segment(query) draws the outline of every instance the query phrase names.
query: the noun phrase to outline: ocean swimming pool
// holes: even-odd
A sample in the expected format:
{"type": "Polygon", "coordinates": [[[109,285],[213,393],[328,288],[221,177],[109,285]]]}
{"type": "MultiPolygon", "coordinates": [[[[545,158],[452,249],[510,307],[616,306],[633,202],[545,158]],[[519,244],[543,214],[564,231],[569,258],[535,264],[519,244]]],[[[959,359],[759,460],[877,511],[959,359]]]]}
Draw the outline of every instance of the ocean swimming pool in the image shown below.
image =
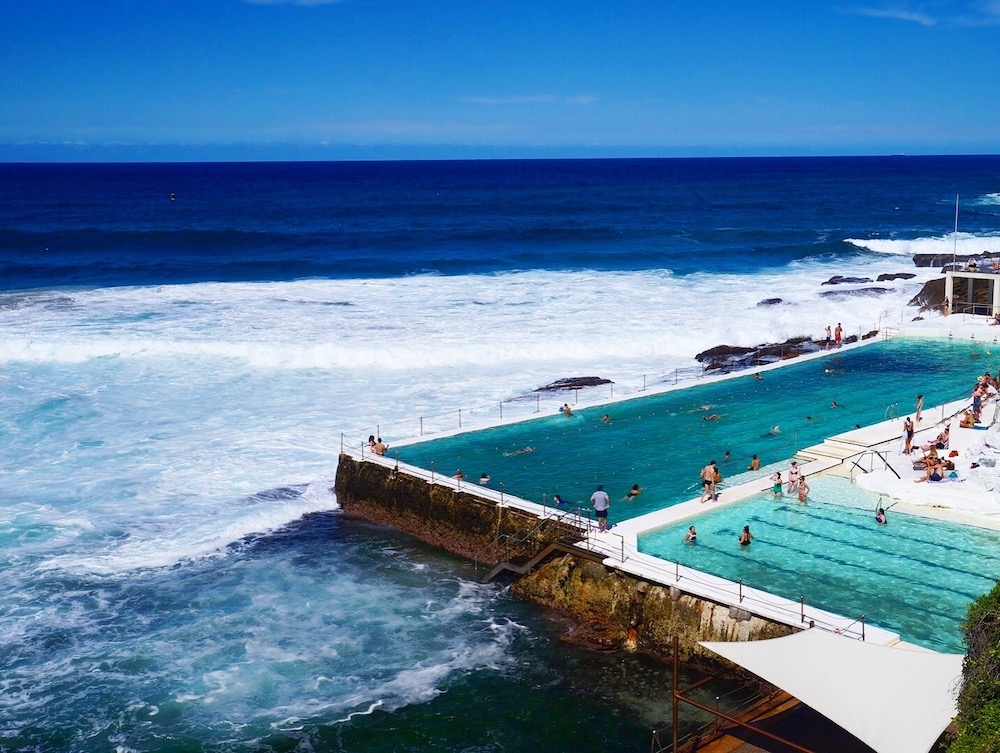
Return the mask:
{"type": "MultiPolygon", "coordinates": [[[[752,454],[758,454],[764,465],[790,459],[797,450],[854,427],[882,421],[894,403],[902,417],[912,410],[917,393],[925,395],[925,405],[931,406],[967,396],[976,377],[988,369],[995,373],[1000,359],[1000,346],[951,339],[897,338],[768,371],[760,381],[752,373],[717,382],[575,411],[569,418],[558,415],[408,445],[389,451],[402,461],[451,476],[460,468],[471,481],[487,473],[492,487],[540,503],[557,493],[572,503],[585,506],[596,484],[604,484],[613,499],[612,520],[624,520],[675,504],[698,495],[698,473],[707,461],[716,458],[727,481],[744,472],[752,454]],[[646,490],[631,503],[622,499],[634,483],[646,490]],[[776,424],[782,428],[777,435],[768,434],[776,424]],[[720,415],[719,420],[703,420],[712,413],[720,415]],[[609,424],[600,420],[606,412],[612,418],[609,424]],[[733,459],[723,460],[728,450],[733,459]]],[[[927,410],[925,425],[939,417],[927,410]]]]}
{"type": "Polygon", "coordinates": [[[1000,532],[894,513],[886,501],[888,524],[879,526],[873,518],[881,499],[840,477],[812,477],[810,500],[803,505],[793,496],[778,501],[768,492],[638,537],[641,552],[751,586],[794,600],[805,597],[806,603],[853,619],[864,614],[869,622],[899,633],[903,639],[940,651],[964,652],[961,629],[970,602],[992,589],[1000,575],[1000,532]],[[738,544],[738,537],[746,524],[756,538],[748,548],[738,544]],[[698,537],[693,545],[682,540],[691,523],[696,526],[698,537]]]}

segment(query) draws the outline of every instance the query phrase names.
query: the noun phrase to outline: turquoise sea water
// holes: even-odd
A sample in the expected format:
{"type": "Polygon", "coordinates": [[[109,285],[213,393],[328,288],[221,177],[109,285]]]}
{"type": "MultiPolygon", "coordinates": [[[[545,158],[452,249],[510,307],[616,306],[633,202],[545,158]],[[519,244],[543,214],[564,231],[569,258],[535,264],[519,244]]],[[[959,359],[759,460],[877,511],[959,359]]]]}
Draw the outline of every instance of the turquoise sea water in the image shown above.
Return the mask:
{"type": "MultiPolygon", "coordinates": [[[[1000,347],[946,339],[900,338],[789,365],[754,379],[753,372],[723,381],[573,412],[569,418],[559,415],[433,440],[389,451],[403,461],[450,476],[460,468],[473,483],[483,473],[490,475],[490,486],[540,503],[557,493],[573,504],[585,505],[596,484],[603,484],[616,502],[637,482],[645,491],[633,501],[613,505],[612,519],[628,519],[699,495],[698,472],[711,459],[719,460],[724,479],[750,480],[744,469],[755,452],[765,465],[794,456],[796,449],[818,443],[828,436],[883,420],[889,405],[897,403],[900,417],[912,410],[917,394],[924,394],[927,407],[969,395],[977,375],[1000,364],[1000,347]],[[722,461],[727,450],[733,455],[729,463],[722,461]],[[714,412],[719,420],[703,420],[714,412]],[[533,451],[511,455],[524,447],[533,451]],[[612,422],[601,421],[606,413],[612,422]],[[778,435],[769,434],[778,425],[778,435]]],[[[942,416],[926,409],[922,427],[942,416]]]]}
{"type": "Polygon", "coordinates": [[[706,572],[796,600],[804,596],[807,603],[850,618],[865,615],[868,621],[901,634],[902,639],[941,651],[963,652],[961,629],[969,603],[990,590],[1000,575],[1000,532],[887,512],[888,524],[880,525],[873,520],[880,498],[839,477],[813,477],[809,501],[803,505],[791,496],[778,501],[768,492],[743,502],[710,510],[704,514],[640,537],[639,548],[642,552],[706,572]],[[744,525],[749,525],[755,539],[748,548],[737,543],[744,525]],[[696,525],[698,537],[693,545],[682,540],[690,524],[696,525]]]}

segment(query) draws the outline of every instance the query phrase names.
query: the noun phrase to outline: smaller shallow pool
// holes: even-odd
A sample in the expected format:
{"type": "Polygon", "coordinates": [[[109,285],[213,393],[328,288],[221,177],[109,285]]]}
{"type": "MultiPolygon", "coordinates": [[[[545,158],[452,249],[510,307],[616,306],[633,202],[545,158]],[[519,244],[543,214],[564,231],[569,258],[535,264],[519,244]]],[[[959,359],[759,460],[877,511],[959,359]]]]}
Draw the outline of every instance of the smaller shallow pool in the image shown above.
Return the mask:
{"type": "Polygon", "coordinates": [[[717,509],[639,538],[639,548],[642,552],[735,581],[791,599],[805,597],[806,603],[851,618],[865,615],[867,622],[901,633],[902,639],[941,651],[964,652],[961,630],[970,602],[992,589],[1000,575],[1000,532],[898,514],[886,503],[888,523],[880,526],[873,518],[880,498],[837,477],[811,477],[811,499],[804,505],[792,496],[777,500],[768,492],[741,503],[717,509]],[[738,539],[744,525],[749,525],[755,539],[750,546],[739,546],[738,539]],[[697,542],[688,544],[682,540],[691,523],[697,527],[697,542]]]}

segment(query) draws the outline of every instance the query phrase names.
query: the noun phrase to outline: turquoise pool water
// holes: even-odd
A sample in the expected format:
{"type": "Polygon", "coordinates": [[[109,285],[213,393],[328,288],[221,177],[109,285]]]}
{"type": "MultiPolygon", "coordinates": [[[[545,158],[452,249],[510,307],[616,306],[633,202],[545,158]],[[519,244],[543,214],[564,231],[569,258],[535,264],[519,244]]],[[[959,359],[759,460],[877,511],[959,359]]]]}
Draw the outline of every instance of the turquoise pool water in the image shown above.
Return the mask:
{"type": "Polygon", "coordinates": [[[832,477],[811,478],[811,499],[805,505],[790,497],[777,502],[769,492],[730,506],[717,508],[697,517],[640,537],[639,551],[706,572],[796,600],[804,595],[807,603],[850,618],[866,615],[867,621],[899,633],[904,639],[939,651],[964,652],[961,629],[970,602],[992,589],[1000,574],[1000,532],[924,519],[887,510],[888,524],[878,526],[873,517],[880,498],[855,486],[849,480],[832,477]],[[743,526],[748,524],[756,539],[746,548],[737,543],[743,526]],[[696,525],[698,537],[694,544],[682,542],[690,524],[696,525]]]}
{"type": "Polygon", "coordinates": [[[489,473],[491,487],[538,502],[556,493],[573,503],[585,504],[597,483],[604,484],[613,499],[612,520],[622,520],[675,504],[697,494],[698,471],[711,459],[719,460],[726,479],[744,470],[754,452],[766,464],[790,458],[797,449],[818,443],[830,435],[883,420],[887,405],[898,402],[901,416],[913,407],[917,393],[924,393],[926,406],[967,397],[977,376],[988,369],[995,373],[1000,362],[1000,347],[953,340],[901,338],[767,371],[761,381],[749,375],[575,412],[569,418],[556,414],[529,421],[428,441],[391,450],[400,460],[450,476],[461,468],[469,481],[489,473]],[[634,483],[646,490],[631,503],[621,500],[634,483]],[[782,428],[777,436],[767,434],[777,424],[782,428]],[[720,415],[719,420],[703,420],[711,412],[720,415]],[[730,463],[722,462],[727,449],[733,455],[730,463]],[[612,420],[607,424],[600,419],[607,412],[612,420]],[[533,452],[512,454],[529,446],[533,452]]]}

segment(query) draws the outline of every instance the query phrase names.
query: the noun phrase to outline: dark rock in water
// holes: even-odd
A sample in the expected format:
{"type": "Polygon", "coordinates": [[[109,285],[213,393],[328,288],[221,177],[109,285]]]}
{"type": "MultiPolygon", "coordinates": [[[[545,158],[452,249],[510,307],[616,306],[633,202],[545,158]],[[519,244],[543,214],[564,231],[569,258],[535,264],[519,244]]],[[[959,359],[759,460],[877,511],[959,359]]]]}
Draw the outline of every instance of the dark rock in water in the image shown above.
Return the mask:
{"type": "Polygon", "coordinates": [[[769,298],[760,301],[756,305],[756,307],[764,307],[771,306],[779,304],[784,303],[783,299],[779,298],[769,298]]]}
{"type": "Polygon", "coordinates": [[[929,310],[942,309],[945,301],[945,278],[938,278],[926,282],[920,292],[909,301],[909,306],[918,306],[921,313],[929,310]]]}
{"type": "Polygon", "coordinates": [[[821,285],[852,284],[864,284],[872,282],[871,278],[849,277],[835,275],[821,285]]]}
{"type": "Polygon", "coordinates": [[[867,340],[876,337],[879,333],[879,329],[869,331],[868,333],[861,335],[861,340],[867,340]]]}
{"type": "Polygon", "coordinates": [[[820,296],[833,298],[856,297],[872,297],[882,295],[889,292],[889,289],[882,287],[875,287],[871,288],[863,288],[852,290],[846,290],[824,291],[820,293],[820,296]]]}
{"type": "Polygon", "coordinates": [[[857,342],[859,339],[857,335],[851,335],[844,338],[843,341],[844,344],[849,344],[857,342]]]}
{"type": "Polygon", "coordinates": [[[917,276],[913,273],[884,273],[886,274],[881,274],[877,277],[876,282],[891,281],[898,279],[911,279],[917,276]]]}
{"type": "Polygon", "coordinates": [[[761,344],[753,347],[723,345],[717,346],[696,355],[695,359],[705,365],[706,371],[715,371],[723,373],[750,368],[818,350],[820,346],[806,337],[794,337],[782,343],[761,344]]]}
{"type": "Polygon", "coordinates": [[[592,377],[586,377],[566,378],[558,380],[535,390],[535,392],[546,392],[568,390],[613,383],[610,379],[590,376],[592,377]]]}

